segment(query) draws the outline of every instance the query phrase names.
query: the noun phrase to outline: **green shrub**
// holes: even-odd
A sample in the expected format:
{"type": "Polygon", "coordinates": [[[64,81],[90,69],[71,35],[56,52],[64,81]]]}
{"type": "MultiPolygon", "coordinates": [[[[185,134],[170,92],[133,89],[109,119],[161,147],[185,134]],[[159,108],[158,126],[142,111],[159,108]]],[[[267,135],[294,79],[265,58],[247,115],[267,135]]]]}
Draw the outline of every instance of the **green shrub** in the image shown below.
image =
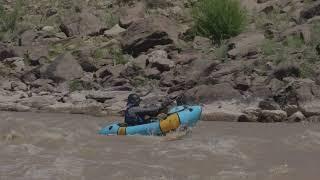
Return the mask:
{"type": "Polygon", "coordinates": [[[73,80],[69,82],[69,89],[71,92],[78,91],[82,90],[83,89],[82,85],[82,81],[80,80],[76,80],[78,79],[74,80],[73,80]]]}
{"type": "Polygon", "coordinates": [[[265,40],[263,44],[262,45],[262,50],[263,54],[268,56],[271,55],[275,54],[276,52],[276,43],[274,41],[270,40],[265,40]]]}
{"type": "Polygon", "coordinates": [[[300,48],[304,45],[304,41],[298,36],[288,36],[284,42],[284,46],[285,45],[290,48],[300,48]]]}
{"type": "Polygon", "coordinates": [[[112,56],[114,61],[114,65],[122,64],[126,64],[128,61],[128,60],[124,54],[123,53],[121,49],[117,49],[113,48],[109,50],[109,52],[112,56]]]}
{"type": "Polygon", "coordinates": [[[241,8],[239,0],[201,0],[194,6],[193,11],[193,16],[195,23],[194,29],[197,34],[200,35],[211,38],[219,42],[224,39],[228,39],[229,38],[237,35],[244,30],[245,26],[246,26],[247,14],[245,10],[241,8]]]}
{"type": "Polygon", "coordinates": [[[18,20],[21,15],[22,7],[22,1],[20,0],[16,2],[16,5],[15,5],[13,10],[9,12],[5,10],[2,4],[3,2],[0,1],[0,31],[3,32],[8,32],[8,31],[12,32],[15,30],[17,23],[18,20]]]}
{"type": "Polygon", "coordinates": [[[108,27],[109,28],[110,28],[119,23],[119,18],[118,16],[111,13],[112,12],[107,11],[105,15],[105,20],[106,24],[108,27]]]}
{"type": "Polygon", "coordinates": [[[263,30],[267,30],[265,29],[269,26],[273,27],[271,28],[280,32],[284,31],[290,27],[290,23],[292,20],[290,16],[286,13],[281,13],[281,9],[276,7],[270,12],[268,13],[261,13],[255,12],[259,15],[254,16],[253,19],[257,28],[263,30]]]}
{"type": "Polygon", "coordinates": [[[223,62],[225,62],[228,58],[228,48],[229,50],[227,43],[225,42],[221,42],[220,46],[215,50],[215,55],[217,59],[219,59],[223,62]]]}

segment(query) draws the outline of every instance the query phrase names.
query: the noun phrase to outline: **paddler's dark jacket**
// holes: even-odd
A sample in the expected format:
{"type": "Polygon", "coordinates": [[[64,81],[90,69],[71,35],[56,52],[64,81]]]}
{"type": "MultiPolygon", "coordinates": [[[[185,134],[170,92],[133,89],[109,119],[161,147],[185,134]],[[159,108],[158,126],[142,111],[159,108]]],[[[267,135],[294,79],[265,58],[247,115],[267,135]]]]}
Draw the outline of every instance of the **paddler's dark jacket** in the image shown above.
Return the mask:
{"type": "Polygon", "coordinates": [[[150,122],[150,120],[144,118],[147,116],[154,117],[158,115],[161,109],[162,108],[157,106],[149,107],[142,107],[134,105],[128,104],[125,113],[125,123],[129,126],[140,125],[145,124],[150,122]]]}

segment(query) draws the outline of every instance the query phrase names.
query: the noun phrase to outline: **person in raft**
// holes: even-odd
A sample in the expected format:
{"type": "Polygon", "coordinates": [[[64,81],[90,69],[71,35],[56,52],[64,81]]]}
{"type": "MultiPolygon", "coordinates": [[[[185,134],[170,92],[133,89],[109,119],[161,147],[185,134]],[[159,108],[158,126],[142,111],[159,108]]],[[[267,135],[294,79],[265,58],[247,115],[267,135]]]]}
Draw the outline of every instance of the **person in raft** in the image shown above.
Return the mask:
{"type": "Polygon", "coordinates": [[[151,122],[150,118],[146,118],[147,116],[151,117],[155,117],[165,110],[172,102],[168,100],[165,100],[160,106],[142,107],[140,105],[141,99],[139,95],[135,94],[131,94],[128,96],[127,107],[125,111],[125,124],[128,126],[132,126],[146,124],[151,122]]]}

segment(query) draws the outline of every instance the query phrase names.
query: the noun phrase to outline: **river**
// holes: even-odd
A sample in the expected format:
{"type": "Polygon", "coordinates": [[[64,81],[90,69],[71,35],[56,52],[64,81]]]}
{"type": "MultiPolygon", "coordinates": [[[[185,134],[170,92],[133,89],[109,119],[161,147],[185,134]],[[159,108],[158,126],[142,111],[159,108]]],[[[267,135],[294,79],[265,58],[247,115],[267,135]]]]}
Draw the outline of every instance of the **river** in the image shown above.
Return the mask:
{"type": "Polygon", "coordinates": [[[311,123],[282,124],[238,123],[216,122],[200,122],[189,134],[177,133],[170,134],[166,137],[120,136],[99,136],[96,131],[103,125],[120,119],[120,117],[110,117],[100,118],[82,115],[39,113],[32,113],[0,112],[0,180],[120,180],[248,180],[318,180],[320,176],[320,125],[311,123]]]}

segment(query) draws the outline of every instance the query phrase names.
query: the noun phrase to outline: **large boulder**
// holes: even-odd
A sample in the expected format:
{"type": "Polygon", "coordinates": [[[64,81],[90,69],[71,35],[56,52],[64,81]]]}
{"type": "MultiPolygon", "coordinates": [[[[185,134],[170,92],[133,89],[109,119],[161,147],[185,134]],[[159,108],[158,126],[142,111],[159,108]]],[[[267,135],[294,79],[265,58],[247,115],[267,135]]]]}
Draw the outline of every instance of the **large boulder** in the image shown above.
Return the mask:
{"type": "Polygon", "coordinates": [[[229,51],[228,52],[228,56],[232,58],[234,58],[248,56],[254,55],[258,53],[258,48],[261,43],[265,40],[264,34],[255,32],[251,32],[247,33],[244,33],[232,39],[231,40],[228,46],[232,49],[229,51]]]}
{"type": "Polygon", "coordinates": [[[241,98],[241,94],[236,90],[228,83],[221,83],[223,84],[209,85],[203,85],[197,86],[187,91],[183,96],[185,97],[186,101],[189,101],[197,103],[208,103],[221,100],[226,100],[239,99],[241,98]]]}
{"type": "Polygon", "coordinates": [[[1,61],[7,58],[15,57],[16,55],[16,54],[13,49],[12,49],[1,43],[0,44],[0,61],[1,61]]]}
{"type": "Polygon", "coordinates": [[[286,121],[287,117],[287,113],[285,111],[279,110],[262,110],[261,114],[258,121],[261,122],[281,122],[286,121]]]}
{"type": "Polygon", "coordinates": [[[25,63],[24,58],[17,57],[13,57],[11,58],[7,58],[3,60],[3,64],[7,67],[6,68],[10,69],[10,73],[16,76],[17,77],[22,74],[23,74],[27,67],[25,63]]]}
{"type": "Polygon", "coordinates": [[[121,33],[125,31],[125,29],[121,28],[117,23],[115,26],[108,30],[104,31],[104,36],[109,37],[115,37],[119,35],[121,33]]]}
{"type": "Polygon", "coordinates": [[[79,63],[84,71],[87,72],[94,72],[98,70],[99,68],[99,66],[97,62],[91,57],[92,47],[84,47],[82,48],[81,48],[72,52],[72,54],[76,59],[79,63]]]}
{"type": "Polygon", "coordinates": [[[123,47],[124,52],[131,54],[136,57],[143,52],[147,52],[149,49],[154,47],[158,45],[165,45],[177,42],[178,38],[178,27],[170,19],[160,16],[155,17],[150,17],[136,21],[129,26],[126,32],[123,33],[121,42],[123,47]]]}
{"type": "Polygon", "coordinates": [[[146,65],[151,67],[152,68],[157,68],[160,72],[167,71],[168,71],[175,66],[174,62],[168,59],[168,55],[165,51],[161,50],[156,50],[149,54],[148,53],[148,58],[146,62],[146,65]]]}
{"type": "Polygon", "coordinates": [[[103,29],[104,25],[100,18],[99,18],[92,13],[87,11],[83,11],[79,13],[72,13],[72,15],[63,16],[62,18],[62,22],[63,22],[60,26],[60,30],[65,33],[67,37],[70,37],[80,35],[82,36],[87,35],[93,35],[99,33],[103,29]]]}
{"type": "Polygon", "coordinates": [[[307,117],[313,116],[320,115],[320,86],[318,85],[313,81],[309,79],[300,79],[286,78],[285,80],[287,81],[287,85],[285,86],[276,93],[274,94],[274,98],[277,102],[278,103],[283,106],[287,104],[292,105],[297,105],[300,111],[307,117]]]}
{"type": "Polygon", "coordinates": [[[300,122],[305,120],[306,119],[304,115],[299,111],[295,113],[288,118],[288,121],[291,122],[300,122]]]}
{"type": "Polygon", "coordinates": [[[116,96],[110,92],[106,91],[92,91],[90,92],[86,95],[87,100],[88,99],[93,99],[101,103],[104,103],[106,100],[111,99],[112,99],[116,96]]]}
{"type": "Polygon", "coordinates": [[[44,69],[42,73],[41,71],[41,76],[44,78],[52,79],[56,82],[61,82],[75,79],[79,78],[83,76],[83,71],[77,60],[70,54],[72,53],[66,53],[61,55],[60,55],[50,64],[46,67],[44,69]]]}
{"type": "Polygon", "coordinates": [[[40,71],[41,67],[40,66],[35,68],[34,68],[24,73],[20,76],[20,78],[23,82],[29,84],[27,83],[31,83],[36,80],[40,78],[41,76],[40,71]]]}
{"type": "Polygon", "coordinates": [[[305,9],[300,12],[300,17],[305,19],[309,19],[314,17],[315,16],[320,15],[320,2],[318,1],[315,2],[309,6],[305,8],[305,9]]]}
{"type": "Polygon", "coordinates": [[[47,44],[43,43],[36,43],[32,44],[23,46],[18,46],[14,47],[14,49],[16,53],[19,57],[28,57],[29,62],[31,65],[35,65],[44,64],[40,62],[43,61],[47,61],[49,56],[49,48],[47,44]]]}
{"type": "Polygon", "coordinates": [[[119,11],[120,11],[120,17],[119,22],[120,20],[120,26],[124,28],[128,28],[132,23],[137,21],[143,19],[145,14],[146,8],[144,3],[142,2],[138,2],[137,4],[136,2],[134,6],[126,6],[122,7],[119,11]]]}

